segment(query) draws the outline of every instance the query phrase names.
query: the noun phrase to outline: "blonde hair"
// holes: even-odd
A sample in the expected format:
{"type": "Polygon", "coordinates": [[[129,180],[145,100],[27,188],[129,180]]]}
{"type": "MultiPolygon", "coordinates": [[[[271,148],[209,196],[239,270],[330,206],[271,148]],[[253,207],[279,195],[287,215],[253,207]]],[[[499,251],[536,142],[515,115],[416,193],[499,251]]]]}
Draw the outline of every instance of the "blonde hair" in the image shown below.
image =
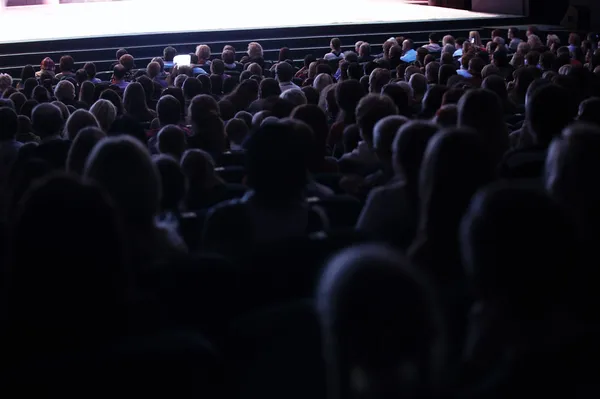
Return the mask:
{"type": "Polygon", "coordinates": [[[250,42],[252,43],[249,43],[247,52],[250,57],[262,57],[263,55],[263,49],[261,45],[259,43],[255,42],[250,42]]]}
{"type": "Polygon", "coordinates": [[[0,91],[4,91],[10,87],[12,86],[13,79],[12,78],[10,75],[3,73],[1,73],[0,76],[0,91]]]}
{"type": "Polygon", "coordinates": [[[482,41],[480,35],[481,34],[477,31],[471,31],[469,34],[469,39],[474,39],[474,44],[478,46],[482,46],[482,41]]]}
{"type": "Polygon", "coordinates": [[[116,119],[117,115],[117,111],[115,106],[109,101],[104,99],[100,99],[95,102],[89,110],[91,114],[95,116],[98,122],[100,127],[104,132],[108,132],[111,126],[116,119]]]}
{"type": "Polygon", "coordinates": [[[196,50],[196,54],[199,60],[207,60],[210,58],[211,54],[211,50],[209,46],[204,44],[202,44],[197,46],[196,50]]]}
{"type": "Polygon", "coordinates": [[[320,92],[326,87],[334,83],[334,81],[331,75],[325,73],[321,73],[314,79],[313,86],[315,88],[320,92]]]}

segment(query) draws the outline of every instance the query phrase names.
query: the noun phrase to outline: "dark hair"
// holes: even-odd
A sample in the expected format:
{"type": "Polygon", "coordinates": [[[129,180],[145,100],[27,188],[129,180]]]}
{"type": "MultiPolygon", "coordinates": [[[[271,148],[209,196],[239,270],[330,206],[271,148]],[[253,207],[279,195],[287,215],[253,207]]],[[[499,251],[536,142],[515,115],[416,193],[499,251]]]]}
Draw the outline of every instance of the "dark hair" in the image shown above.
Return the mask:
{"type": "Polygon", "coordinates": [[[288,63],[286,62],[281,62],[277,64],[276,68],[276,72],[278,80],[282,82],[289,82],[293,79],[294,75],[294,70],[292,66],[288,63]]]}
{"type": "Polygon", "coordinates": [[[338,38],[333,38],[330,43],[332,48],[333,47],[336,50],[341,50],[342,43],[340,39],[338,38]]]}
{"type": "Polygon", "coordinates": [[[163,95],[159,100],[157,104],[157,116],[159,120],[161,126],[164,126],[172,124],[175,125],[179,124],[182,118],[181,109],[182,109],[179,100],[171,95],[163,95]]]}
{"type": "Polygon", "coordinates": [[[309,54],[304,57],[304,67],[308,69],[311,63],[316,61],[316,57],[312,54],[309,54]]]}
{"type": "Polygon", "coordinates": [[[118,93],[111,89],[107,89],[102,92],[100,96],[100,99],[104,99],[109,101],[115,106],[117,113],[117,115],[122,115],[123,113],[123,103],[121,98],[118,93]]]}
{"type": "Polygon", "coordinates": [[[93,79],[96,75],[97,71],[96,66],[93,62],[89,62],[85,64],[83,68],[86,72],[89,79],[93,79]]]}
{"type": "MultiPolygon", "coordinates": [[[[213,95],[220,96],[223,94],[223,79],[222,75],[216,74],[211,74],[209,78],[210,78],[211,84],[211,91],[213,95]]],[[[213,63],[214,65],[214,60],[213,63]]]]}
{"type": "Polygon", "coordinates": [[[59,65],[61,72],[72,72],[72,71],[74,67],[74,59],[69,55],[68,55],[60,57],[59,65]]]}
{"type": "Polygon", "coordinates": [[[169,46],[163,50],[163,55],[164,61],[171,62],[172,62],[174,58],[177,54],[177,50],[173,47],[169,46]]]}
{"type": "Polygon", "coordinates": [[[261,81],[259,89],[259,95],[261,99],[264,99],[273,96],[279,96],[281,93],[281,89],[278,82],[272,78],[266,78],[261,81]]]}
{"type": "Polygon", "coordinates": [[[429,40],[435,43],[439,42],[439,34],[434,32],[433,32],[429,34],[429,40]]]}
{"type": "Polygon", "coordinates": [[[8,107],[0,107],[0,141],[11,140],[15,138],[18,131],[18,117],[16,111],[8,107]]]}
{"type": "Polygon", "coordinates": [[[337,84],[335,88],[335,95],[336,101],[341,111],[338,116],[338,121],[342,121],[346,125],[351,124],[356,122],[356,108],[361,99],[365,96],[366,92],[358,80],[347,80],[337,84]]]}
{"type": "Polygon", "coordinates": [[[191,100],[197,95],[203,94],[203,84],[197,79],[191,78],[187,78],[183,84],[182,88],[185,99],[191,100]]]}
{"type": "Polygon", "coordinates": [[[186,179],[177,160],[167,155],[160,155],[152,159],[157,168],[161,179],[161,188],[162,192],[160,208],[161,212],[170,211],[178,212],[186,193],[186,179]]]}
{"type": "Polygon", "coordinates": [[[113,75],[115,79],[120,80],[124,79],[125,75],[126,77],[127,70],[124,65],[118,64],[114,66],[113,71],[113,75]]]}
{"type": "Polygon", "coordinates": [[[560,136],[562,131],[572,120],[569,101],[570,97],[569,92],[565,89],[554,84],[545,84],[528,94],[528,100],[526,106],[526,118],[532,134],[540,145],[548,145],[553,138],[560,136]]]}
{"type": "Polygon", "coordinates": [[[212,74],[221,75],[225,74],[225,68],[224,61],[220,59],[215,59],[211,62],[210,69],[212,74]]]}
{"type": "Polygon", "coordinates": [[[24,66],[21,72],[21,84],[24,84],[26,80],[27,80],[31,78],[35,78],[35,70],[32,65],[27,65],[25,66],[24,66]]]}
{"type": "Polygon", "coordinates": [[[291,51],[288,47],[284,47],[279,50],[278,61],[281,62],[285,61],[289,59],[292,59],[291,55],[291,51]]]}
{"type": "Polygon", "coordinates": [[[51,136],[60,134],[63,128],[65,121],[60,109],[54,105],[49,103],[38,104],[33,110],[31,117],[32,126],[33,132],[42,138],[42,139],[51,136]]]}
{"type": "MultiPolygon", "coordinates": [[[[162,96],[170,95],[172,96],[179,101],[181,109],[181,119],[183,119],[186,114],[186,108],[185,97],[181,88],[171,87],[167,87],[169,88],[164,89],[162,93],[162,96]]],[[[204,88],[204,83],[203,86],[204,88]]]]}
{"type": "Polygon", "coordinates": [[[123,55],[128,54],[129,54],[127,50],[125,48],[121,48],[117,50],[116,55],[116,59],[119,60],[123,55]]]}

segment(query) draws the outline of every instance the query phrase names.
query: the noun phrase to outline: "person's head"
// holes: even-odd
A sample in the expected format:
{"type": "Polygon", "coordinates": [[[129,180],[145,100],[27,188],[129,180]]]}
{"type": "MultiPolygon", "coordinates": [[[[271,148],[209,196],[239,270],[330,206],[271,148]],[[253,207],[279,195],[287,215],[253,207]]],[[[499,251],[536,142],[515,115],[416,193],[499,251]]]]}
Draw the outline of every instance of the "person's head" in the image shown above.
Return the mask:
{"type": "Polygon", "coordinates": [[[326,266],[317,290],[317,310],[322,326],[329,390],[332,398],[356,397],[375,397],[381,391],[393,397],[412,396],[428,396],[438,383],[445,353],[445,340],[439,307],[436,302],[430,283],[399,253],[383,245],[369,244],[346,249],[330,260],[326,266]]]}
{"type": "Polygon", "coordinates": [[[307,100],[305,95],[303,91],[299,89],[290,89],[281,93],[280,98],[287,101],[291,103],[294,107],[307,104],[307,100]]]}
{"type": "Polygon", "coordinates": [[[439,41],[439,34],[434,32],[433,32],[429,34],[429,42],[432,44],[437,44],[439,41]]]}
{"type": "Polygon", "coordinates": [[[124,79],[127,72],[126,68],[122,65],[118,64],[114,66],[113,71],[112,79],[115,81],[121,81],[124,79]]]}
{"type": "Polygon", "coordinates": [[[481,76],[484,80],[488,77],[493,75],[500,76],[501,76],[501,72],[499,68],[496,65],[492,64],[488,64],[482,69],[481,76]]]}
{"type": "Polygon", "coordinates": [[[183,83],[182,88],[184,96],[186,100],[191,100],[196,96],[202,94],[203,85],[198,79],[192,78],[187,78],[183,83]]]}
{"type": "Polygon", "coordinates": [[[67,172],[82,175],[89,155],[96,144],[106,137],[106,133],[96,127],[86,127],[79,131],[72,143],[67,157],[66,166],[67,172]]]}
{"type": "Polygon", "coordinates": [[[439,69],[438,76],[438,83],[441,85],[447,85],[448,81],[448,79],[452,76],[457,75],[457,73],[456,68],[452,65],[441,65],[439,69]]]}
{"type": "Polygon", "coordinates": [[[62,80],[57,84],[55,89],[54,94],[57,100],[62,101],[67,101],[72,102],[75,98],[75,87],[70,81],[66,80],[62,80]]]}
{"type": "Polygon", "coordinates": [[[123,103],[121,98],[118,93],[112,90],[108,89],[103,91],[100,96],[100,99],[104,99],[112,103],[116,110],[118,116],[123,114],[123,103]]]}
{"type": "Polygon", "coordinates": [[[98,122],[94,115],[90,112],[82,109],[78,109],[70,115],[65,125],[64,132],[64,136],[70,140],[74,140],[81,129],[88,127],[94,127],[98,128],[99,126],[98,122]]]}
{"type": "Polygon", "coordinates": [[[3,93],[9,88],[12,87],[12,77],[9,75],[1,72],[0,77],[0,92],[3,93]]]}
{"type": "Polygon", "coordinates": [[[492,75],[485,78],[482,83],[482,88],[489,90],[495,93],[503,101],[507,101],[508,93],[507,88],[504,80],[501,76],[497,75],[492,75]]]}
{"type": "Polygon", "coordinates": [[[261,45],[259,43],[255,42],[251,42],[248,46],[247,53],[250,58],[258,58],[263,57],[263,49],[261,45]]]}
{"type": "MultiPolygon", "coordinates": [[[[247,66],[247,70],[243,72],[249,72],[249,78],[252,76],[262,76],[263,74],[263,70],[261,66],[257,63],[252,63],[247,66]]],[[[284,63],[289,65],[287,62],[284,63]]]]}
{"type": "Polygon", "coordinates": [[[412,202],[412,206],[416,209],[418,198],[419,177],[423,158],[429,141],[438,132],[438,127],[430,122],[422,121],[410,121],[405,123],[399,128],[391,146],[392,154],[392,165],[396,176],[402,177],[406,184],[410,201],[412,202]]]}
{"type": "Polygon", "coordinates": [[[384,87],[382,91],[382,94],[390,97],[398,109],[398,115],[406,117],[411,117],[412,111],[411,106],[412,94],[412,89],[405,82],[401,82],[405,85],[401,85],[397,83],[393,84],[389,84],[384,87]]]}
{"type": "Polygon", "coordinates": [[[179,161],[185,151],[187,146],[186,139],[186,135],[182,128],[176,125],[166,125],[158,132],[157,139],[157,147],[159,152],[170,156],[179,161]]]}
{"type": "Polygon", "coordinates": [[[33,133],[39,136],[42,140],[56,136],[57,138],[61,134],[65,121],[60,109],[54,105],[49,103],[44,103],[36,106],[32,111],[31,118],[33,133]]]}
{"type": "Polygon", "coordinates": [[[317,89],[320,92],[327,86],[335,83],[333,77],[328,74],[322,73],[318,75],[317,76],[313,83],[313,87],[317,89]]]}
{"type": "Polygon", "coordinates": [[[389,97],[382,95],[370,94],[361,99],[356,108],[356,122],[360,130],[361,138],[371,147],[373,147],[373,129],[378,121],[388,116],[397,115],[398,111],[397,107],[389,97]]]}
{"type": "Polygon", "coordinates": [[[0,107],[0,142],[11,141],[15,139],[17,133],[19,128],[18,117],[16,111],[8,107],[0,107]]]}
{"type": "Polygon", "coordinates": [[[225,131],[231,146],[239,149],[249,133],[250,129],[248,125],[244,120],[236,118],[231,118],[227,123],[225,127],[225,131]]]}
{"type": "Polygon", "coordinates": [[[48,71],[53,73],[55,70],[55,64],[53,60],[49,57],[47,57],[43,59],[41,63],[40,68],[43,71],[48,71]]]}
{"type": "Polygon", "coordinates": [[[276,72],[277,80],[282,83],[292,82],[291,81],[294,76],[294,70],[292,66],[288,63],[286,62],[281,62],[277,64],[276,68],[276,72]]]}
{"type": "Polygon", "coordinates": [[[118,61],[124,55],[128,54],[128,50],[124,48],[121,48],[116,51],[116,60],[118,61]]]}
{"type": "Polygon", "coordinates": [[[19,115],[22,107],[27,100],[27,98],[24,94],[20,92],[15,92],[17,93],[14,93],[9,96],[9,100],[12,101],[15,107],[15,110],[19,115]]]}
{"type": "Polygon", "coordinates": [[[147,67],[146,69],[148,76],[150,79],[154,79],[160,75],[161,73],[161,65],[157,62],[150,62],[147,67]]]}
{"type": "Polygon", "coordinates": [[[527,94],[526,111],[526,121],[529,129],[537,144],[547,146],[554,137],[559,137],[562,131],[572,120],[569,101],[569,92],[565,89],[553,84],[547,84],[538,88],[527,94]]]}
{"type": "Polygon", "coordinates": [[[21,82],[23,85],[26,80],[31,78],[35,78],[35,70],[32,65],[28,65],[24,66],[21,72],[21,82]]]}
{"type": "Polygon", "coordinates": [[[160,126],[173,125],[178,125],[181,120],[181,105],[179,101],[174,96],[170,95],[165,95],[160,98],[157,104],[157,116],[159,120],[160,126]]]}
{"type": "Polygon", "coordinates": [[[444,47],[449,44],[453,46],[454,48],[455,44],[455,38],[451,35],[445,35],[442,40],[442,47],[444,47]]]}
{"type": "Polygon", "coordinates": [[[60,58],[59,62],[59,66],[60,70],[62,73],[69,72],[73,72],[74,66],[74,58],[69,55],[65,55],[60,58]]]}
{"type": "Polygon", "coordinates": [[[122,56],[121,56],[119,60],[119,64],[123,66],[127,72],[128,72],[135,68],[134,59],[130,54],[126,54],[122,56]]]}
{"type": "MultiPolygon", "coordinates": [[[[552,314],[553,310],[567,302],[573,274],[580,275],[570,268],[565,268],[564,264],[571,264],[576,257],[573,230],[564,213],[551,199],[542,192],[525,189],[509,182],[498,182],[487,187],[476,194],[462,221],[459,233],[462,256],[467,276],[479,303],[492,312],[502,314],[503,335],[502,339],[507,341],[517,339],[522,343],[529,339],[539,340],[539,334],[531,335],[531,314],[552,314]]],[[[543,320],[535,319],[536,332],[543,320]]]]}
{"type": "Polygon", "coordinates": [[[459,112],[459,122],[458,127],[463,128],[472,129],[476,132],[487,151],[487,157],[490,163],[494,164],[500,161],[503,155],[508,149],[509,144],[508,139],[508,133],[504,119],[504,109],[500,98],[492,91],[484,89],[473,89],[466,92],[462,97],[458,104],[459,112]]]}
{"type": "Polygon", "coordinates": [[[185,151],[180,161],[181,170],[186,178],[189,182],[191,188],[210,188],[218,184],[222,184],[221,179],[215,174],[215,165],[214,160],[208,152],[198,149],[192,149],[185,151]]]}
{"type": "Polygon", "coordinates": [[[493,64],[499,68],[501,68],[506,67],[509,63],[509,61],[508,56],[506,51],[495,51],[492,56],[493,64]]]}
{"type": "MultiPolygon", "coordinates": [[[[50,99],[50,94],[47,89],[43,86],[36,86],[33,91],[32,94],[32,98],[39,102],[39,103],[50,102],[51,98],[50,99]]],[[[68,97],[66,98],[62,98],[63,101],[67,101],[68,97]]],[[[67,93],[70,93],[70,90],[66,90],[67,93]]],[[[74,96],[74,91],[73,94],[74,96]]]]}
{"type": "Polygon", "coordinates": [[[189,77],[188,76],[184,74],[181,74],[175,77],[174,86],[177,88],[182,88],[184,84],[189,77]]]}
{"type": "Polygon", "coordinates": [[[427,80],[425,76],[419,73],[415,73],[410,77],[409,83],[413,90],[415,101],[420,102],[424,96],[426,92],[428,87],[427,80]]]}
{"type": "Polygon", "coordinates": [[[136,82],[131,82],[126,88],[123,95],[123,102],[125,113],[135,116],[139,114],[140,112],[147,111],[146,99],[146,95],[145,91],[143,87],[140,83],[136,82]]]}
{"type": "Polygon", "coordinates": [[[355,80],[347,80],[349,81],[344,81],[337,84],[335,90],[335,98],[339,108],[342,112],[339,118],[343,118],[348,123],[355,123],[356,108],[361,98],[366,94],[361,84],[355,80]]]}
{"type": "Polygon", "coordinates": [[[88,107],[94,103],[95,97],[94,99],[95,93],[95,84],[89,81],[85,81],[80,85],[79,92],[79,101],[83,103],[88,107]]]}
{"type": "Polygon", "coordinates": [[[403,41],[402,46],[402,51],[405,52],[409,51],[413,49],[414,49],[414,43],[411,39],[407,39],[403,41]]]}
{"type": "Polygon", "coordinates": [[[169,62],[173,62],[174,58],[177,54],[177,50],[173,47],[169,46],[163,50],[163,55],[164,61],[169,62]]]}
{"type": "Polygon", "coordinates": [[[319,90],[311,86],[305,86],[301,89],[303,92],[307,100],[307,104],[311,104],[318,105],[320,100],[320,94],[319,90]]]}
{"type": "Polygon", "coordinates": [[[275,96],[279,96],[281,93],[281,89],[276,79],[270,78],[265,78],[260,82],[259,89],[259,98],[264,99],[275,96]]]}
{"type": "Polygon", "coordinates": [[[481,76],[482,71],[485,66],[485,62],[479,57],[473,57],[469,62],[468,67],[468,71],[474,76],[481,76]]]}
{"type": "Polygon", "coordinates": [[[399,129],[409,121],[406,117],[397,115],[390,115],[378,121],[373,128],[373,147],[380,161],[387,167],[392,168],[392,145],[399,129]]]}
{"type": "Polygon", "coordinates": [[[199,64],[203,64],[210,59],[211,55],[211,50],[209,46],[204,44],[197,46],[195,53],[198,58],[198,62],[199,64]]]}
{"type": "Polygon", "coordinates": [[[427,64],[425,71],[425,75],[429,84],[437,84],[438,82],[440,66],[441,65],[437,62],[431,62],[427,64]]]}
{"type": "Polygon", "coordinates": [[[473,45],[480,46],[480,47],[483,45],[482,42],[480,35],[478,31],[471,31],[469,34],[469,39],[473,45]]]}
{"type": "Polygon", "coordinates": [[[594,124],[600,126],[600,98],[596,97],[584,100],[579,106],[578,119],[579,121],[594,124]]]}
{"type": "Polygon", "coordinates": [[[369,43],[365,42],[363,42],[360,47],[358,53],[359,56],[362,57],[369,56],[371,53],[371,48],[369,43]]]}
{"type": "Polygon", "coordinates": [[[529,66],[533,66],[536,67],[539,65],[540,57],[540,53],[532,50],[533,51],[528,52],[526,56],[525,57],[525,64],[529,66]]]}
{"type": "Polygon", "coordinates": [[[388,84],[391,78],[391,74],[389,70],[381,68],[377,68],[373,70],[369,77],[369,92],[375,94],[380,94],[384,86],[388,84]]]}
{"type": "Polygon", "coordinates": [[[211,74],[222,75],[225,73],[225,64],[223,60],[219,59],[216,59],[211,62],[210,71],[211,69],[211,74]]]}
{"type": "Polygon", "coordinates": [[[580,45],[580,37],[578,34],[574,33],[570,33],[569,37],[568,38],[568,43],[569,45],[578,46],[580,45]]]}
{"type": "Polygon", "coordinates": [[[95,146],[88,158],[84,171],[85,176],[94,180],[104,187],[120,211],[120,216],[129,228],[147,228],[153,225],[155,215],[159,209],[161,190],[160,177],[148,151],[140,141],[127,135],[105,138],[95,146]]]}
{"type": "Polygon", "coordinates": [[[511,39],[511,40],[519,37],[519,29],[516,27],[512,27],[508,29],[508,38],[511,39]]]}
{"type": "Polygon", "coordinates": [[[168,155],[161,154],[152,158],[160,176],[162,192],[160,207],[160,212],[178,212],[181,206],[187,190],[187,184],[186,179],[180,167],[179,161],[168,155]]]}
{"type": "Polygon", "coordinates": [[[341,48],[342,44],[340,39],[338,38],[332,38],[330,42],[330,47],[332,51],[336,51],[337,52],[341,51],[341,48]]]}
{"type": "Polygon", "coordinates": [[[403,76],[405,81],[408,82],[412,76],[414,74],[421,73],[421,70],[416,66],[409,66],[405,69],[403,76]]]}
{"type": "Polygon", "coordinates": [[[247,183],[262,201],[276,202],[288,198],[296,198],[302,195],[304,187],[307,181],[308,151],[306,132],[311,130],[302,122],[286,119],[287,120],[264,123],[256,132],[249,136],[245,143],[246,153],[246,161],[247,183]],[[292,148],[295,151],[278,151],[273,149],[292,148]]]}
{"type": "Polygon", "coordinates": [[[224,50],[222,53],[221,58],[224,63],[230,65],[235,63],[235,52],[231,50],[224,50]]]}
{"type": "Polygon", "coordinates": [[[437,112],[433,120],[435,123],[443,128],[455,128],[458,124],[458,107],[454,104],[448,104],[442,106],[437,112]]]}

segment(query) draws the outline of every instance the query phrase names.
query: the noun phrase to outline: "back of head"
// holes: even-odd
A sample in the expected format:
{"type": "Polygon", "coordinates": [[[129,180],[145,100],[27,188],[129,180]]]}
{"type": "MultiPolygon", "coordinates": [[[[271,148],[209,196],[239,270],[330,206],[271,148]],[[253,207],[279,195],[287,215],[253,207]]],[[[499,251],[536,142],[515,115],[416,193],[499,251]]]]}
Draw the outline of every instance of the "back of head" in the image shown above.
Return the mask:
{"type": "Polygon", "coordinates": [[[294,75],[294,70],[292,66],[288,63],[286,62],[279,62],[276,67],[276,72],[277,80],[280,82],[290,82],[292,79],[294,75]]]}
{"type": "Polygon", "coordinates": [[[219,108],[217,101],[211,96],[205,94],[199,95],[193,98],[190,104],[188,114],[192,123],[193,124],[202,120],[203,116],[204,116],[210,113],[214,113],[218,114],[219,108]]]}
{"type": "Polygon", "coordinates": [[[185,151],[181,159],[181,169],[183,173],[189,181],[191,186],[199,187],[203,187],[208,184],[213,182],[215,178],[215,167],[213,158],[208,152],[198,149],[192,149],[185,151]]]}
{"type": "Polygon", "coordinates": [[[163,95],[160,99],[157,104],[157,115],[161,126],[165,126],[171,124],[178,124],[181,120],[181,105],[179,101],[174,96],[170,95],[163,95]]]}
{"type": "Polygon", "coordinates": [[[125,54],[119,58],[119,63],[123,66],[125,67],[126,71],[130,71],[135,67],[133,55],[132,57],[130,54],[125,54]]]}
{"type": "Polygon", "coordinates": [[[445,86],[437,84],[430,87],[422,101],[422,116],[429,118],[434,116],[436,111],[441,107],[443,100],[443,95],[447,92],[448,88],[445,86]]]}
{"type": "Polygon", "coordinates": [[[442,65],[439,69],[438,79],[438,83],[442,85],[447,85],[448,81],[448,79],[452,76],[457,75],[457,73],[456,69],[454,65],[450,65],[444,64],[446,65],[442,65]]]}
{"type": "Polygon", "coordinates": [[[369,79],[370,93],[380,94],[384,86],[388,84],[391,78],[391,72],[387,69],[381,68],[377,68],[371,72],[369,79]]]}
{"type": "Polygon", "coordinates": [[[366,94],[362,85],[357,80],[347,80],[341,82],[336,85],[335,93],[336,101],[340,109],[346,113],[354,115],[356,110],[356,107],[361,99],[366,94]]]}
{"type": "Polygon", "coordinates": [[[484,89],[474,89],[466,92],[462,97],[458,104],[459,112],[459,127],[471,128],[475,130],[486,147],[491,162],[499,162],[502,156],[509,146],[508,133],[504,119],[504,111],[502,103],[498,95],[491,91],[484,89]]]}
{"type": "Polygon", "coordinates": [[[307,181],[307,151],[305,139],[296,126],[298,122],[288,121],[279,121],[270,123],[265,123],[253,134],[248,139],[245,145],[247,153],[246,160],[247,184],[260,196],[266,200],[273,201],[284,198],[300,196],[307,181]]]}
{"type": "Polygon", "coordinates": [[[186,141],[186,135],[182,128],[176,125],[167,125],[158,132],[157,139],[157,145],[158,149],[161,154],[168,154],[178,161],[180,160],[187,146],[186,141]]]}
{"type": "Polygon", "coordinates": [[[203,84],[197,79],[189,78],[184,81],[182,87],[183,92],[186,99],[189,100],[193,99],[196,96],[202,94],[203,84]]]}
{"type": "Polygon", "coordinates": [[[427,90],[427,80],[425,76],[419,73],[414,73],[410,78],[409,83],[413,89],[414,94],[416,98],[423,97],[427,90]]]}
{"type": "Polygon", "coordinates": [[[362,139],[366,141],[371,147],[373,144],[373,129],[378,121],[390,115],[397,115],[398,111],[397,107],[389,97],[375,94],[370,94],[361,99],[356,108],[356,119],[362,139]]]}
{"type": "MultiPolygon", "coordinates": [[[[395,105],[397,106],[399,115],[410,117],[412,113],[411,106],[410,108],[412,97],[407,92],[407,90],[398,84],[388,84],[382,89],[382,94],[387,96],[391,98],[395,105]]],[[[412,91],[409,85],[408,88],[412,91]]]]}
{"type": "Polygon", "coordinates": [[[456,127],[458,123],[458,107],[454,104],[447,104],[449,105],[444,105],[437,111],[435,119],[434,118],[435,123],[444,128],[449,128],[456,127]]]}
{"type": "Polygon", "coordinates": [[[0,142],[14,140],[18,131],[19,127],[18,117],[16,111],[8,107],[0,107],[0,142]]]}
{"type": "Polygon", "coordinates": [[[318,75],[317,76],[313,83],[313,87],[315,87],[320,92],[327,86],[334,83],[333,77],[328,74],[322,73],[318,75]]]}
{"type": "Polygon", "coordinates": [[[22,93],[21,92],[17,92],[10,95],[9,99],[14,103],[15,107],[15,112],[20,113],[21,108],[26,101],[27,101],[27,97],[22,93]]]}
{"type": "Polygon", "coordinates": [[[584,122],[591,123],[600,126],[600,98],[596,97],[584,100],[580,105],[579,108],[578,120],[584,122]]]}
{"type": "Polygon", "coordinates": [[[82,175],[88,157],[92,150],[99,141],[106,137],[106,133],[98,128],[94,127],[87,127],[82,129],[81,129],[73,141],[69,151],[66,163],[66,170],[71,173],[82,175]]]}
{"type": "Polygon", "coordinates": [[[109,89],[103,91],[100,96],[100,99],[104,99],[111,102],[114,106],[118,115],[122,115],[124,110],[123,109],[123,103],[121,98],[118,93],[117,93],[113,90],[109,89]]]}
{"type": "Polygon", "coordinates": [[[547,146],[553,138],[559,136],[564,128],[572,121],[569,100],[569,94],[567,90],[553,84],[547,84],[538,88],[531,93],[528,92],[526,108],[526,120],[533,136],[538,144],[543,146],[547,146]]]}
{"type": "Polygon", "coordinates": [[[143,87],[140,83],[136,82],[131,82],[126,88],[123,95],[123,103],[125,112],[133,116],[137,116],[140,112],[147,111],[146,99],[146,95],[145,91],[143,87]]]}
{"type": "Polygon", "coordinates": [[[86,110],[78,109],[70,115],[65,125],[65,136],[70,140],[74,140],[80,130],[86,127],[99,127],[98,121],[93,114],[86,110]]]}
{"type": "Polygon", "coordinates": [[[307,104],[307,100],[305,95],[303,91],[299,89],[290,89],[281,93],[280,98],[289,101],[294,107],[307,104]]]}
{"type": "Polygon", "coordinates": [[[52,104],[46,103],[37,105],[33,110],[31,117],[33,132],[41,138],[43,139],[51,136],[60,135],[64,125],[65,121],[59,108],[52,104]]]}
{"type": "Polygon", "coordinates": [[[161,204],[160,208],[162,212],[169,211],[178,211],[185,195],[186,187],[186,182],[185,177],[180,167],[179,162],[169,155],[160,155],[153,158],[153,161],[156,166],[161,179],[162,194],[161,199],[161,204]]]}
{"type": "Polygon", "coordinates": [[[569,288],[568,279],[575,274],[573,268],[565,268],[564,264],[573,264],[574,254],[573,230],[562,212],[553,201],[541,192],[516,187],[505,182],[491,185],[477,194],[463,220],[460,232],[461,249],[467,273],[472,281],[476,294],[481,301],[504,305],[506,313],[516,321],[525,322],[529,319],[532,311],[540,314],[565,299],[565,291],[569,288]]]}
{"type": "Polygon", "coordinates": [[[225,128],[226,133],[229,140],[231,144],[241,145],[244,140],[249,133],[249,127],[245,121],[237,118],[233,118],[228,121],[225,128]]]}
{"type": "Polygon", "coordinates": [[[363,394],[375,396],[382,392],[395,396],[428,396],[435,387],[443,361],[445,340],[438,307],[429,283],[398,253],[386,247],[372,244],[346,249],[329,261],[319,284],[317,295],[317,308],[323,329],[325,356],[328,365],[329,395],[333,398],[360,397],[355,381],[359,373],[365,384],[363,394]],[[398,374],[398,370],[412,371],[398,374]]]}
{"type": "Polygon", "coordinates": [[[320,93],[318,89],[311,86],[305,86],[300,90],[302,90],[307,100],[307,104],[318,105],[319,103],[320,97],[320,93]]]}
{"type": "Polygon", "coordinates": [[[391,147],[393,155],[393,166],[396,174],[403,176],[406,182],[411,201],[417,201],[418,193],[419,177],[423,158],[428,144],[430,140],[438,131],[438,127],[430,122],[420,121],[413,121],[402,125],[398,130],[391,147]]]}
{"type": "Polygon", "coordinates": [[[375,125],[373,131],[373,147],[376,151],[381,161],[391,162],[392,156],[392,144],[394,141],[398,131],[408,120],[406,117],[397,115],[391,115],[379,120],[375,125]]]}
{"type": "Polygon", "coordinates": [[[440,64],[437,62],[430,62],[426,67],[426,72],[425,70],[427,80],[429,84],[434,84],[438,83],[440,64]]]}
{"type": "Polygon", "coordinates": [[[16,332],[26,332],[28,347],[23,349],[35,353],[37,349],[73,347],[86,343],[91,336],[111,338],[109,334],[122,326],[119,315],[124,307],[126,277],[122,246],[122,236],[114,210],[103,191],[93,184],[81,182],[77,177],[60,174],[44,179],[33,185],[21,201],[12,232],[12,264],[9,270],[10,282],[11,324],[16,332]],[[31,240],[33,231],[41,240],[31,240]],[[49,259],[54,267],[47,267],[49,259]]]}
{"type": "Polygon", "coordinates": [[[113,123],[116,119],[117,115],[117,110],[115,106],[109,101],[104,99],[100,99],[92,105],[89,111],[96,119],[100,128],[105,132],[108,132],[113,123]]]}
{"type": "Polygon", "coordinates": [[[501,76],[496,75],[492,75],[485,78],[482,83],[482,88],[489,90],[495,93],[502,100],[506,100],[508,94],[506,84],[504,80],[501,76]]]}
{"type": "MultiPolygon", "coordinates": [[[[419,195],[421,199],[421,209],[420,228],[422,237],[427,237],[433,245],[445,247],[449,251],[456,251],[456,233],[461,218],[468,206],[472,196],[479,188],[491,181],[493,168],[481,139],[475,132],[463,129],[448,129],[440,132],[430,140],[424,156],[420,179],[419,195]]],[[[461,266],[450,262],[446,270],[435,270],[436,277],[462,275],[462,271],[450,266],[461,266]]],[[[447,257],[456,261],[457,253],[438,254],[447,257]]]]}
{"type": "Polygon", "coordinates": [[[264,99],[273,96],[279,96],[281,93],[281,89],[278,83],[275,79],[271,78],[266,78],[261,81],[259,88],[259,95],[261,99],[264,99]]]}
{"type": "Polygon", "coordinates": [[[120,210],[120,215],[130,227],[146,228],[152,225],[154,217],[159,208],[161,188],[158,173],[147,150],[140,141],[126,135],[104,139],[95,146],[87,161],[84,175],[96,181],[105,188],[120,210]]]}

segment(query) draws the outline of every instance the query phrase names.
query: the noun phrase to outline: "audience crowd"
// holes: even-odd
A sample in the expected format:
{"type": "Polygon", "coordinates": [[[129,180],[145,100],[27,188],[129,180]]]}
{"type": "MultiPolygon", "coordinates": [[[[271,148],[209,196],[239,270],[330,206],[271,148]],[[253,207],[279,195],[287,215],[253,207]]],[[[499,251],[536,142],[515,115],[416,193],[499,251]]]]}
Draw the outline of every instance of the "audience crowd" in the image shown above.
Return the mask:
{"type": "Polygon", "coordinates": [[[142,69],[128,50],[119,49],[110,82],[99,79],[93,62],[76,71],[70,55],[23,68],[21,80],[0,74],[0,212],[2,387],[6,395],[146,395],[176,397],[397,398],[593,397],[598,394],[598,317],[594,241],[600,229],[600,141],[600,38],[596,35],[559,37],[531,27],[525,32],[495,30],[485,43],[476,30],[466,38],[430,34],[429,43],[419,47],[407,36],[386,40],[382,54],[373,54],[369,43],[358,41],[350,52],[334,37],[328,54],[307,55],[299,69],[291,59],[291,49],[282,48],[277,62],[266,61],[260,43],[250,43],[243,54],[228,45],[216,56],[206,44],[184,58],[171,46],[142,69]]]}

